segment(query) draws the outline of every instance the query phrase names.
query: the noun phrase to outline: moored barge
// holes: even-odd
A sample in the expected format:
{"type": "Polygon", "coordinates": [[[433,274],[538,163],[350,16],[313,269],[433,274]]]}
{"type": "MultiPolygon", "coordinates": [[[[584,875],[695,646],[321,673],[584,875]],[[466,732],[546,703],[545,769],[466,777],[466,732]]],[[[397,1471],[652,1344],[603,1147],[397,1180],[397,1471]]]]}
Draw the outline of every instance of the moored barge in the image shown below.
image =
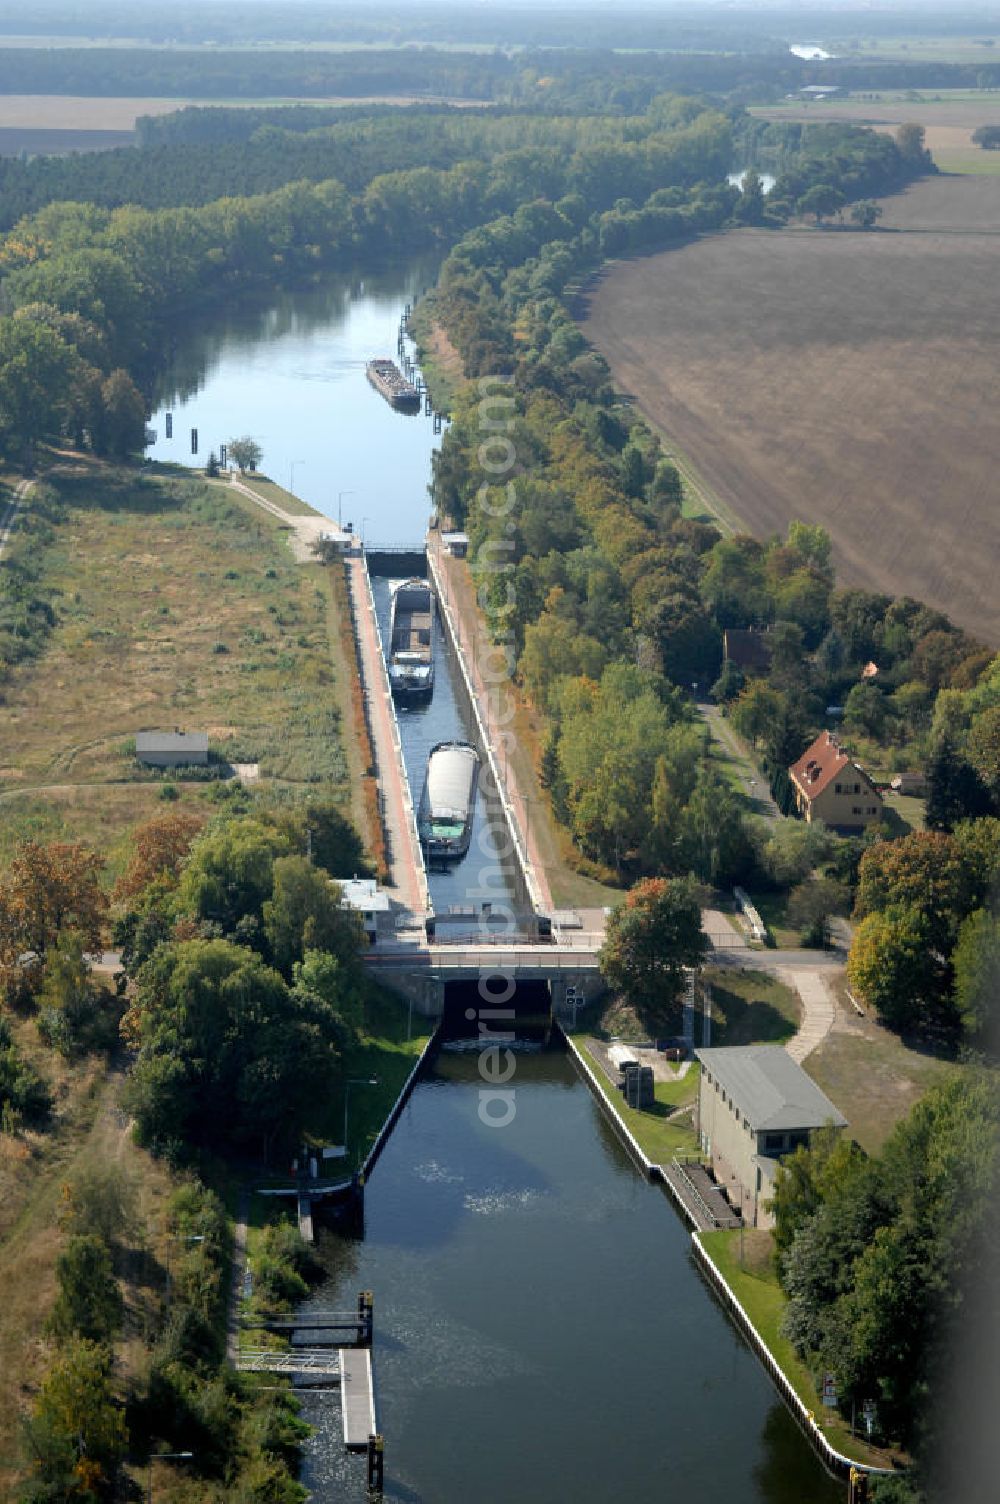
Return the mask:
{"type": "Polygon", "coordinates": [[[471,839],[480,764],[476,747],[466,742],[452,741],[437,744],[431,749],[418,814],[418,827],[420,838],[429,859],[444,861],[461,859],[467,852],[471,839]]]}
{"type": "Polygon", "coordinates": [[[395,409],[406,412],[418,412],[421,405],[420,394],[415,385],[406,378],[392,360],[383,358],[375,358],[368,361],[366,368],[367,378],[372,385],[395,409]]]}

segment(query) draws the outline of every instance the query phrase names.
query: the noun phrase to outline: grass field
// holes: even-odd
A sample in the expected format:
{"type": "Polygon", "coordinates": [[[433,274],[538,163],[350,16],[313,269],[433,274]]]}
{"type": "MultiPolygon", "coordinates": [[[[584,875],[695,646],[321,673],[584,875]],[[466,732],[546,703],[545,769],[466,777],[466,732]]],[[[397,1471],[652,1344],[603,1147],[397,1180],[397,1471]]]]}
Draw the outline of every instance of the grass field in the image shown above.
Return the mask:
{"type": "Polygon", "coordinates": [[[929,1089],[943,1082],[962,1067],[907,1043],[868,1016],[858,1017],[847,999],[846,984],[841,977],[833,986],[837,1010],[836,1025],[823,1042],[803,1062],[806,1071],[838,1106],[848,1120],[848,1132],[869,1153],[877,1153],[894,1127],[929,1089]]]}
{"type": "Polygon", "coordinates": [[[703,973],[703,983],[710,988],[712,1000],[712,1046],[737,1046],[755,1043],[783,1043],[794,1035],[801,1021],[802,1009],[797,993],[774,977],[758,971],[708,966],[703,973]]]}
{"type": "Polygon", "coordinates": [[[691,1068],[684,1077],[674,1082],[656,1082],[655,1089],[656,1106],[651,1109],[638,1110],[627,1106],[621,1093],[611,1086],[597,1057],[587,1045],[585,1038],[578,1036],[575,1041],[591,1069],[605,1099],[613,1106],[649,1159],[655,1163],[668,1163],[675,1155],[697,1155],[697,1142],[690,1113],[672,1121],[669,1115],[678,1109],[694,1102],[697,1096],[699,1073],[697,1066],[691,1068]]]}
{"type": "Polygon", "coordinates": [[[989,643],[1000,643],[1000,598],[995,587],[995,560],[1000,554],[1000,484],[991,440],[1000,313],[995,267],[1000,223],[1000,180],[952,177],[925,180],[885,203],[884,232],[739,231],[615,266],[588,292],[583,308],[583,330],[610,362],[616,381],[668,441],[675,439],[701,475],[756,536],[784,532],[792,518],[822,523],[831,532],[841,582],[916,596],[938,606],[989,643]]]}
{"type": "MultiPolygon", "coordinates": [[[[17,668],[5,688],[4,714],[0,722],[0,858],[23,835],[84,839],[112,852],[125,827],[159,809],[161,782],[137,782],[128,740],[141,729],[203,729],[223,758],[260,763],[261,778],[280,788],[321,790],[348,799],[349,787],[343,725],[352,664],[341,670],[331,576],[320,565],[294,563],[276,520],[225,488],[183,474],[157,475],[70,462],[47,476],[60,497],[54,526],[39,529],[29,503],[9,545],[12,562],[23,552],[42,565],[38,593],[52,604],[56,619],[40,657],[17,668]]],[[[211,785],[178,783],[185,804],[211,797],[211,785]]]]}

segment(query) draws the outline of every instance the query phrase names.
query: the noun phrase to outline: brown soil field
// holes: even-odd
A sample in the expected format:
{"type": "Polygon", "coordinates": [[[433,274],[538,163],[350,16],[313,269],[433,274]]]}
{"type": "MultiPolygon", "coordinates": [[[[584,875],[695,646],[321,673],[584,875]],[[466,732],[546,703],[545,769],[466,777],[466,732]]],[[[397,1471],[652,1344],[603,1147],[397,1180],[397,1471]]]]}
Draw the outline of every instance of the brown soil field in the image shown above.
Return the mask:
{"type": "Polygon", "coordinates": [[[197,101],[182,99],[140,98],[118,98],[30,95],[0,95],[0,127],[39,130],[103,131],[131,131],[140,115],[159,115],[172,112],[197,101]]]}
{"type": "Polygon", "coordinates": [[[76,152],[106,150],[135,144],[133,131],[95,130],[58,130],[10,128],[0,127],[0,156],[12,157],[25,153],[30,156],[41,155],[58,155],[76,152]]]}
{"type": "Polygon", "coordinates": [[[978,91],[973,94],[954,94],[936,98],[930,94],[913,99],[888,96],[831,100],[818,103],[751,107],[749,114],[778,121],[835,122],[893,125],[912,122],[922,124],[929,129],[936,127],[962,127],[971,130],[980,125],[1000,123],[1000,95],[992,91],[978,91]]]}
{"type": "Polygon", "coordinates": [[[647,418],[693,465],[708,488],[756,536],[784,532],[792,518],[822,523],[832,535],[840,582],[921,597],[991,644],[1000,644],[1000,597],[996,577],[1000,551],[1000,452],[995,423],[996,372],[1000,350],[1000,180],[950,177],[925,180],[885,203],[884,232],[737,231],[613,267],[582,297],[579,311],[584,332],[608,360],[620,389],[632,395],[647,418]]]}

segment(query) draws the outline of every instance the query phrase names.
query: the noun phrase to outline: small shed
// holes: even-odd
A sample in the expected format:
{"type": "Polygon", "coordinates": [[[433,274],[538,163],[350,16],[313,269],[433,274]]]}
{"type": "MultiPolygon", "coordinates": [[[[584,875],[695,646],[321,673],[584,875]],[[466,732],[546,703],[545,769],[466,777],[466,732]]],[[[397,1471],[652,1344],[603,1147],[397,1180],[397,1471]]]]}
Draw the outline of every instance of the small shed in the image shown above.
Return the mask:
{"type": "Polygon", "coordinates": [[[467,557],[469,541],[468,535],[464,532],[454,531],[442,532],[442,541],[446,551],[450,555],[457,558],[463,558],[467,557]]]}
{"type": "Polygon", "coordinates": [[[921,770],[897,772],[891,781],[891,788],[900,795],[922,797],[927,793],[927,781],[926,776],[921,770]]]}
{"type": "Polygon", "coordinates": [[[164,768],[207,765],[209,761],[208,733],[200,732],[184,732],[176,730],[172,732],[154,731],[138,733],[135,738],[136,748],[136,760],[146,766],[164,768]]]}
{"type": "Polygon", "coordinates": [[[356,876],[350,879],[336,879],[337,884],[341,890],[341,906],[359,914],[366,934],[370,943],[374,944],[379,937],[392,932],[392,918],[389,894],[379,888],[375,879],[361,878],[356,876]]]}

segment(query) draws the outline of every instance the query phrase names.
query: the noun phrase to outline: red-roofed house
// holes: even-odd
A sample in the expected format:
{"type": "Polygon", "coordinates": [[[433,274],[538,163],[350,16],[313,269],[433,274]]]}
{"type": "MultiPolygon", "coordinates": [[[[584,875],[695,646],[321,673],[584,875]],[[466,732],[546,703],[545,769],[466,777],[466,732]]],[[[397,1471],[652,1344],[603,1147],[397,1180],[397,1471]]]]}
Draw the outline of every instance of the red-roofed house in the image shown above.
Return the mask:
{"type": "Polygon", "coordinates": [[[882,799],[867,773],[854,762],[831,732],[823,732],[791,767],[789,773],[799,813],[809,822],[820,820],[838,830],[860,830],[882,816],[882,799]]]}

